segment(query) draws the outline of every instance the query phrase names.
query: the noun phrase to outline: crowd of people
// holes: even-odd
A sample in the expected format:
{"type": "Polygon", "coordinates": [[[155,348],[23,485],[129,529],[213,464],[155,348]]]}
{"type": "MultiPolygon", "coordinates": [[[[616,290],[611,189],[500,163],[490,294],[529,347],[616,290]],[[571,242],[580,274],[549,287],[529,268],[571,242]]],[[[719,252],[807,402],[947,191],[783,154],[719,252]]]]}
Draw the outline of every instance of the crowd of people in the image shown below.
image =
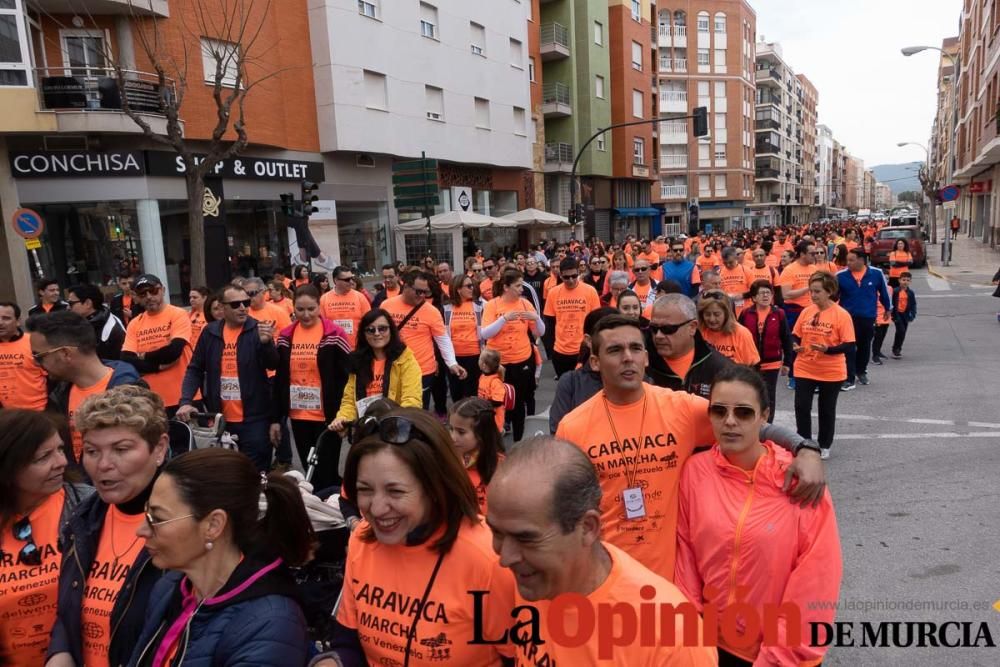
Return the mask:
{"type": "Polygon", "coordinates": [[[315,277],[303,266],[291,275],[239,278],[219,290],[191,289],[188,309],[170,304],[156,275],[122,276],[111,298],[100,286],[42,281],[25,320],[19,303],[0,303],[0,664],[61,666],[154,665],[460,665],[617,664],[755,665],[819,664],[826,649],[809,645],[808,622],[833,621],[842,568],[838,532],[822,460],[831,457],[838,396],[870,383],[869,364],[881,365],[888,326],[896,326],[890,353],[898,360],[917,309],[905,243],[891,255],[888,276],[869,264],[866,249],[879,225],[849,222],[591,244],[543,242],[510,257],[472,255],[458,267],[428,256],[416,266],[386,264],[379,285],[369,292],[348,266],[315,277]],[[639,606],[639,599],[693,610],[608,650],[601,630],[571,643],[553,622],[567,610],[566,593],[593,605],[639,606]],[[317,556],[319,529],[307,508],[313,501],[334,507],[348,537],[335,620],[317,633],[298,572],[317,556]],[[202,420],[220,414],[237,449],[178,446],[172,424],[202,420]],[[779,645],[768,644],[759,622],[708,630],[737,599],[754,610],[781,604],[779,645]],[[527,417],[539,413],[535,388],[556,375],[548,432],[525,436],[527,417]],[[794,393],[795,429],[773,424],[780,377],[794,393]],[[539,611],[531,624],[517,615],[526,605],[539,611]],[[817,394],[819,418],[816,442],[810,414],[817,394]]]}

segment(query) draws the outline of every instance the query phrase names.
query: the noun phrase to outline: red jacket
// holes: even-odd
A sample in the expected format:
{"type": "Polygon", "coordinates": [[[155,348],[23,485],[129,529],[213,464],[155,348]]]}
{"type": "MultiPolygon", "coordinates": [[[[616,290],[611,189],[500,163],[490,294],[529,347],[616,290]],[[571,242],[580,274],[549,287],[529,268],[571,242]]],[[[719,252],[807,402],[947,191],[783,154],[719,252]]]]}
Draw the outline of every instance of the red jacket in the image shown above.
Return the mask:
{"type": "Polygon", "coordinates": [[[766,317],[762,335],[759,328],[759,321],[756,306],[751,305],[739,315],[738,322],[750,331],[756,341],[761,364],[791,359],[792,353],[792,343],[789,330],[784,312],[779,308],[772,306],[771,310],[766,317]]]}

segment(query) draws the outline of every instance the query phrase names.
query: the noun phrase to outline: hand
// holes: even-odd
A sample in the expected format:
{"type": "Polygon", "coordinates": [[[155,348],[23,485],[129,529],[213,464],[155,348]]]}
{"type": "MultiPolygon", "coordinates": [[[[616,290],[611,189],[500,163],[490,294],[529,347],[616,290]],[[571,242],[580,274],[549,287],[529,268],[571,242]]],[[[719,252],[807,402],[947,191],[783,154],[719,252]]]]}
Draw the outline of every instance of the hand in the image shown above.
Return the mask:
{"type": "Polygon", "coordinates": [[[280,424],[274,423],[269,426],[269,435],[270,441],[275,448],[280,444],[281,438],[281,429],[280,424]]]}
{"type": "Polygon", "coordinates": [[[126,319],[131,319],[132,315],[132,313],[131,309],[125,308],[123,308],[123,315],[124,315],[126,319]]]}
{"type": "Polygon", "coordinates": [[[782,376],[787,376],[790,370],[788,366],[783,364],[780,368],[779,374],[782,376]]]}
{"type": "Polygon", "coordinates": [[[799,353],[803,350],[803,346],[796,344],[792,344],[792,348],[795,353],[799,353]]]}
{"type": "Polygon", "coordinates": [[[334,431],[339,434],[343,435],[346,430],[346,420],[340,418],[336,418],[327,426],[328,430],[334,431]]]}
{"type": "Polygon", "coordinates": [[[823,496],[826,485],[824,467],[819,454],[814,450],[802,448],[796,456],[793,462],[786,471],[784,484],[781,490],[790,496],[790,502],[797,504],[804,508],[810,505],[814,507],[818,505],[823,496]],[[797,481],[793,489],[793,479],[797,481]]]}
{"type": "Polygon", "coordinates": [[[189,422],[193,413],[197,412],[196,408],[192,405],[189,404],[187,405],[180,406],[175,415],[176,418],[182,421],[189,422]]]}
{"type": "Polygon", "coordinates": [[[467,371],[461,366],[457,364],[449,367],[449,371],[458,378],[463,380],[467,378],[467,371]]]}
{"type": "Polygon", "coordinates": [[[823,353],[826,353],[829,348],[830,347],[826,345],[821,343],[810,343],[810,349],[823,353]]]}
{"type": "Polygon", "coordinates": [[[272,341],[272,336],[273,326],[269,323],[263,322],[258,323],[258,332],[261,342],[268,343],[272,341]]]}

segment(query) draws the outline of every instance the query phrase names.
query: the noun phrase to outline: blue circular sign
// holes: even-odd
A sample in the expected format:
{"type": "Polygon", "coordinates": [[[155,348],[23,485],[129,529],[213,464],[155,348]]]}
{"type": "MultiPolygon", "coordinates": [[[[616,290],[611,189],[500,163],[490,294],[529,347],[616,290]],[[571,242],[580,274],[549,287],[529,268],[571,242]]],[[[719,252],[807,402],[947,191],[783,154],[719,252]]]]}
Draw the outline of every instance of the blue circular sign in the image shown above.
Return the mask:
{"type": "Polygon", "coordinates": [[[939,191],[939,194],[942,201],[947,202],[956,200],[959,197],[960,191],[958,187],[954,185],[949,185],[939,191]]]}
{"type": "Polygon", "coordinates": [[[16,210],[12,217],[12,225],[15,232],[24,239],[35,239],[41,236],[44,230],[44,221],[40,214],[30,209],[22,208],[16,210]]]}

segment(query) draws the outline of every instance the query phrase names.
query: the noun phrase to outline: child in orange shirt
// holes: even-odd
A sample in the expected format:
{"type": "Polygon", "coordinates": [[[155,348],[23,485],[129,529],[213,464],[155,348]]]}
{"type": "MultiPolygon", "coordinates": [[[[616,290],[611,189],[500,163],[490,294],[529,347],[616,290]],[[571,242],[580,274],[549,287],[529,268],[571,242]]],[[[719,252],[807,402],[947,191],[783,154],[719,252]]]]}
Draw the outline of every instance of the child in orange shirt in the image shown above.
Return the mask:
{"type": "Polygon", "coordinates": [[[478,397],[488,402],[494,409],[496,424],[499,431],[503,433],[505,414],[504,401],[506,390],[504,383],[504,369],[501,365],[499,352],[490,348],[484,348],[479,359],[479,367],[481,371],[478,388],[478,397]]]}
{"type": "Polygon", "coordinates": [[[494,420],[494,409],[490,402],[477,397],[466,397],[454,404],[449,412],[448,429],[451,434],[456,452],[459,456],[475,489],[481,514],[485,515],[487,510],[486,499],[486,489],[503,457],[503,437],[494,420]]]}

